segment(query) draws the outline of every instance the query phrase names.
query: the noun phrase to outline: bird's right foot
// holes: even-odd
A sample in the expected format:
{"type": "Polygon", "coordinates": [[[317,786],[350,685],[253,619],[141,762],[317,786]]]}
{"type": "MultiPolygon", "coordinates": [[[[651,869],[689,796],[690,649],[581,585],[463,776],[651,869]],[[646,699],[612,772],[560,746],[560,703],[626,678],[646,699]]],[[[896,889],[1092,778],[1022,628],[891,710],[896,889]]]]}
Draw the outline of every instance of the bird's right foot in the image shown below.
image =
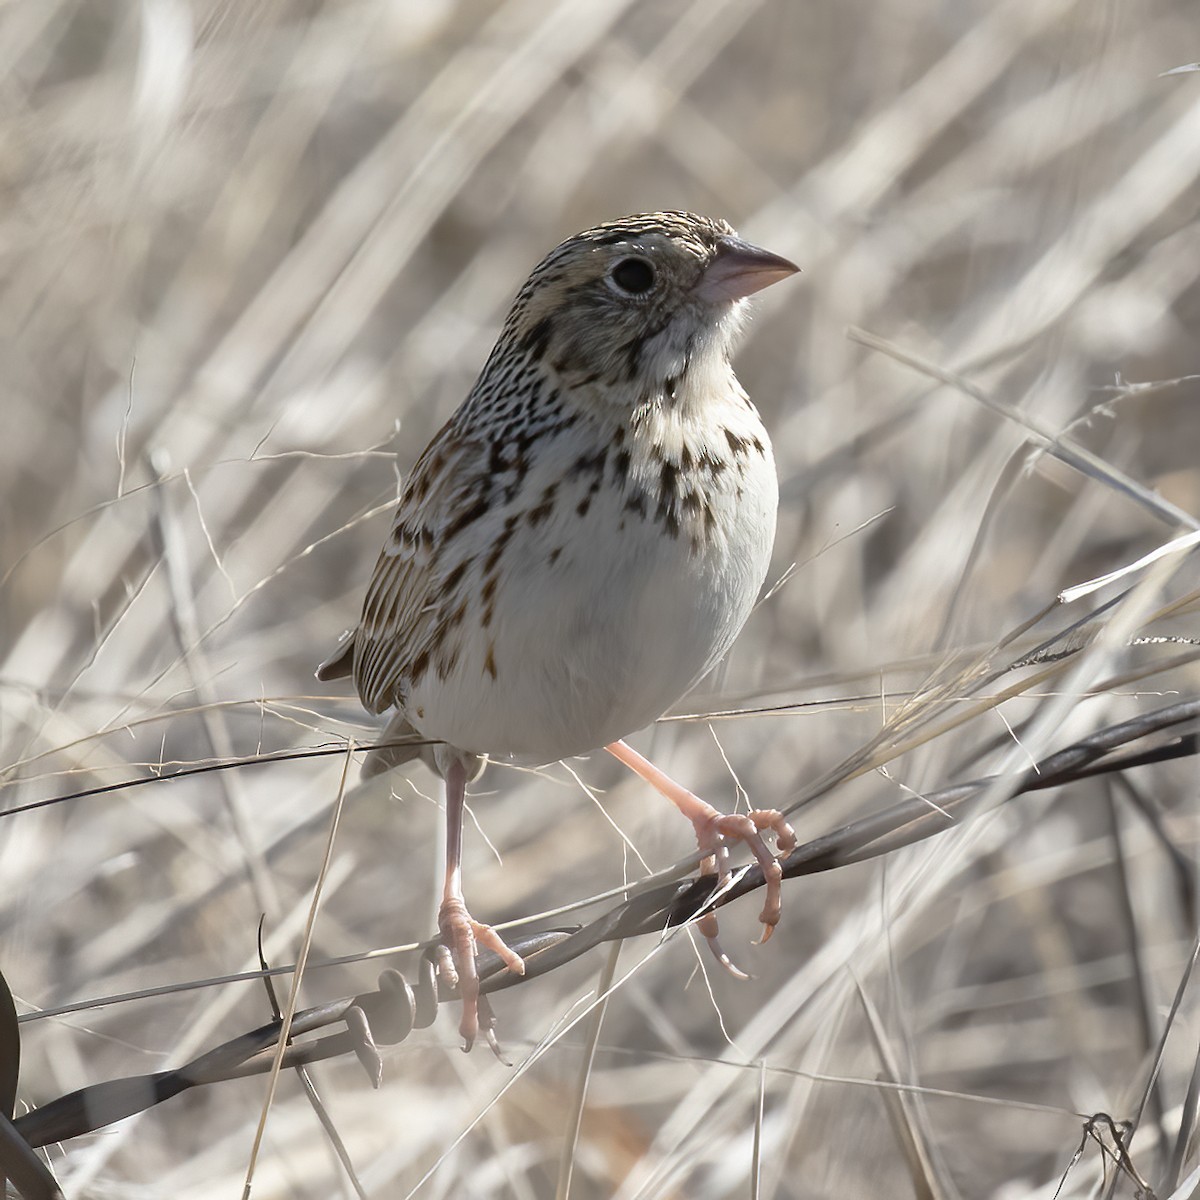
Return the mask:
{"type": "Polygon", "coordinates": [[[494,1031],[494,1020],[485,997],[481,995],[475,957],[479,948],[487,949],[497,954],[508,969],[519,975],[525,974],[524,960],[508,946],[493,927],[472,918],[461,899],[453,897],[443,901],[438,916],[439,931],[446,953],[438,958],[439,971],[450,987],[457,988],[462,1004],[462,1014],[459,1027],[464,1052],[470,1051],[482,1027],[494,1052],[498,1052],[494,1031]]]}

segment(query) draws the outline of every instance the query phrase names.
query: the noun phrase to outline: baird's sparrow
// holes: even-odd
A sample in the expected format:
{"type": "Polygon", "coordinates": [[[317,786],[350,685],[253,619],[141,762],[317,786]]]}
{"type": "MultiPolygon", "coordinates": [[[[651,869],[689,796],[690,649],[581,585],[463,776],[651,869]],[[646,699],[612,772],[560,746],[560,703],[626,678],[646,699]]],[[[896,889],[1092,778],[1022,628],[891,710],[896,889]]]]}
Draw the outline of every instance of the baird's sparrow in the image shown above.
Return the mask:
{"type": "MultiPolygon", "coordinates": [[[[770,828],[782,850],[795,844],[791,829],[773,809],[726,817],[680,786],[620,740],[659,717],[723,657],[749,615],[768,568],[776,522],[777,482],[769,437],[729,362],[748,296],[798,270],[790,261],[742,241],[727,223],[680,211],[631,216],[586,230],[549,252],[518,293],[494,348],[466,400],[423,452],[408,479],[367,592],[359,625],[318,673],[323,680],[351,675],[364,705],[373,713],[396,709],[379,747],[367,755],[364,777],[423,756],[446,780],[447,867],[439,924],[464,1005],[460,1030],[468,1050],[479,1029],[480,994],[474,959],[477,944],[493,949],[514,972],[525,967],[494,930],[468,915],[461,886],[460,853],[465,789],[488,757],[538,765],[604,747],[672,800],[694,825],[707,871],[728,879],[728,839],[745,841],[767,877],[764,938],[779,918],[781,870],[761,837],[770,828]]],[[[701,929],[715,946],[715,919],[709,916],[701,929]]]]}

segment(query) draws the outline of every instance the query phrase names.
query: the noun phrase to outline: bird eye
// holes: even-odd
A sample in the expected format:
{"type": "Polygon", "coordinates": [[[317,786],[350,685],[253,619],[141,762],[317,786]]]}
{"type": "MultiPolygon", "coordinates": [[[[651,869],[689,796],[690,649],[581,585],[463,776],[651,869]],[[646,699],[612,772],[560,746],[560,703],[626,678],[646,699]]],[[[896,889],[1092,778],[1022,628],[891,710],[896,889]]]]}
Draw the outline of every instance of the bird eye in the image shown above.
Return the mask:
{"type": "Polygon", "coordinates": [[[609,274],[612,281],[622,292],[631,295],[644,295],[655,285],[656,277],[654,266],[644,258],[636,257],[629,257],[620,260],[612,267],[609,274]]]}

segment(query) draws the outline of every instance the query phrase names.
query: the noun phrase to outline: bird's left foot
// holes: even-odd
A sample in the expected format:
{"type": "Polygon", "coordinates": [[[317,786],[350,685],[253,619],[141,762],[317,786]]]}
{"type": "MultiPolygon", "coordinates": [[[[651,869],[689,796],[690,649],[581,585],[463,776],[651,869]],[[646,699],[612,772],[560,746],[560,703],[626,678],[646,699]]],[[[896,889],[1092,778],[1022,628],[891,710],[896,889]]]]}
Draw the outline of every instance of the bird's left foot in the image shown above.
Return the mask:
{"type": "MultiPolygon", "coordinates": [[[[797,846],[797,840],[794,831],[781,812],[773,809],[752,811],[745,814],[724,814],[678,783],[621,740],[605,746],[607,750],[672,802],[693,825],[702,856],[701,875],[717,875],[719,888],[730,883],[729,841],[741,841],[749,848],[762,870],[766,886],[766,898],[760,918],[764,926],[759,945],[768,940],[780,918],[782,903],[782,867],[763,839],[763,832],[774,832],[778,852],[785,855],[797,846]]],[[[722,950],[717,939],[718,925],[715,913],[708,911],[697,921],[697,927],[722,965],[739,977],[746,978],[722,950]]]]}
{"type": "MultiPolygon", "coordinates": [[[[762,835],[766,831],[774,832],[777,849],[783,855],[794,849],[797,843],[795,832],[779,810],[754,810],[744,814],[723,814],[701,799],[689,793],[692,802],[686,814],[692,822],[702,857],[701,875],[717,874],[719,888],[730,883],[729,844],[733,840],[743,842],[754,856],[762,871],[766,886],[766,896],[760,919],[763,924],[763,932],[758,944],[763,944],[769,939],[780,918],[782,907],[782,866],[766,844],[762,835]]],[[[724,965],[730,965],[716,941],[717,921],[714,913],[708,912],[700,920],[698,927],[724,965]]]]}

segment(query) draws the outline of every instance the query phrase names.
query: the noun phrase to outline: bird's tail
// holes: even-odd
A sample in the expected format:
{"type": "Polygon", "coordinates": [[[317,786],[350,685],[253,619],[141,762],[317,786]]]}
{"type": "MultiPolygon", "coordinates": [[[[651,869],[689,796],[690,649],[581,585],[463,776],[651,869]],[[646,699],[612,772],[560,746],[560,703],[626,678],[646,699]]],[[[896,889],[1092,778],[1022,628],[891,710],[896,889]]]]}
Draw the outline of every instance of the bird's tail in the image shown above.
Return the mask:
{"type": "MultiPolygon", "coordinates": [[[[433,766],[432,748],[428,740],[421,737],[401,712],[396,712],[382,733],[379,741],[391,744],[369,751],[363,765],[360,778],[364,780],[372,778],[420,757],[433,766]]],[[[320,681],[330,681],[352,676],[356,630],[344,636],[337,650],[317,668],[316,676],[320,681]]]]}
{"type": "Polygon", "coordinates": [[[356,631],[351,631],[343,635],[336,651],[318,667],[315,673],[318,680],[325,682],[348,677],[353,674],[353,663],[356,631]]]}
{"type": "Polygon", "coordinates": [[[417,758],[421,758],[436,771],[433,756],[434,744],[417,732],[402,712],[396,712],[382,732],[379,741],[385,744],[369,751],[362,767],[360,779],[366,780],[382,774],[417,758]]]}

